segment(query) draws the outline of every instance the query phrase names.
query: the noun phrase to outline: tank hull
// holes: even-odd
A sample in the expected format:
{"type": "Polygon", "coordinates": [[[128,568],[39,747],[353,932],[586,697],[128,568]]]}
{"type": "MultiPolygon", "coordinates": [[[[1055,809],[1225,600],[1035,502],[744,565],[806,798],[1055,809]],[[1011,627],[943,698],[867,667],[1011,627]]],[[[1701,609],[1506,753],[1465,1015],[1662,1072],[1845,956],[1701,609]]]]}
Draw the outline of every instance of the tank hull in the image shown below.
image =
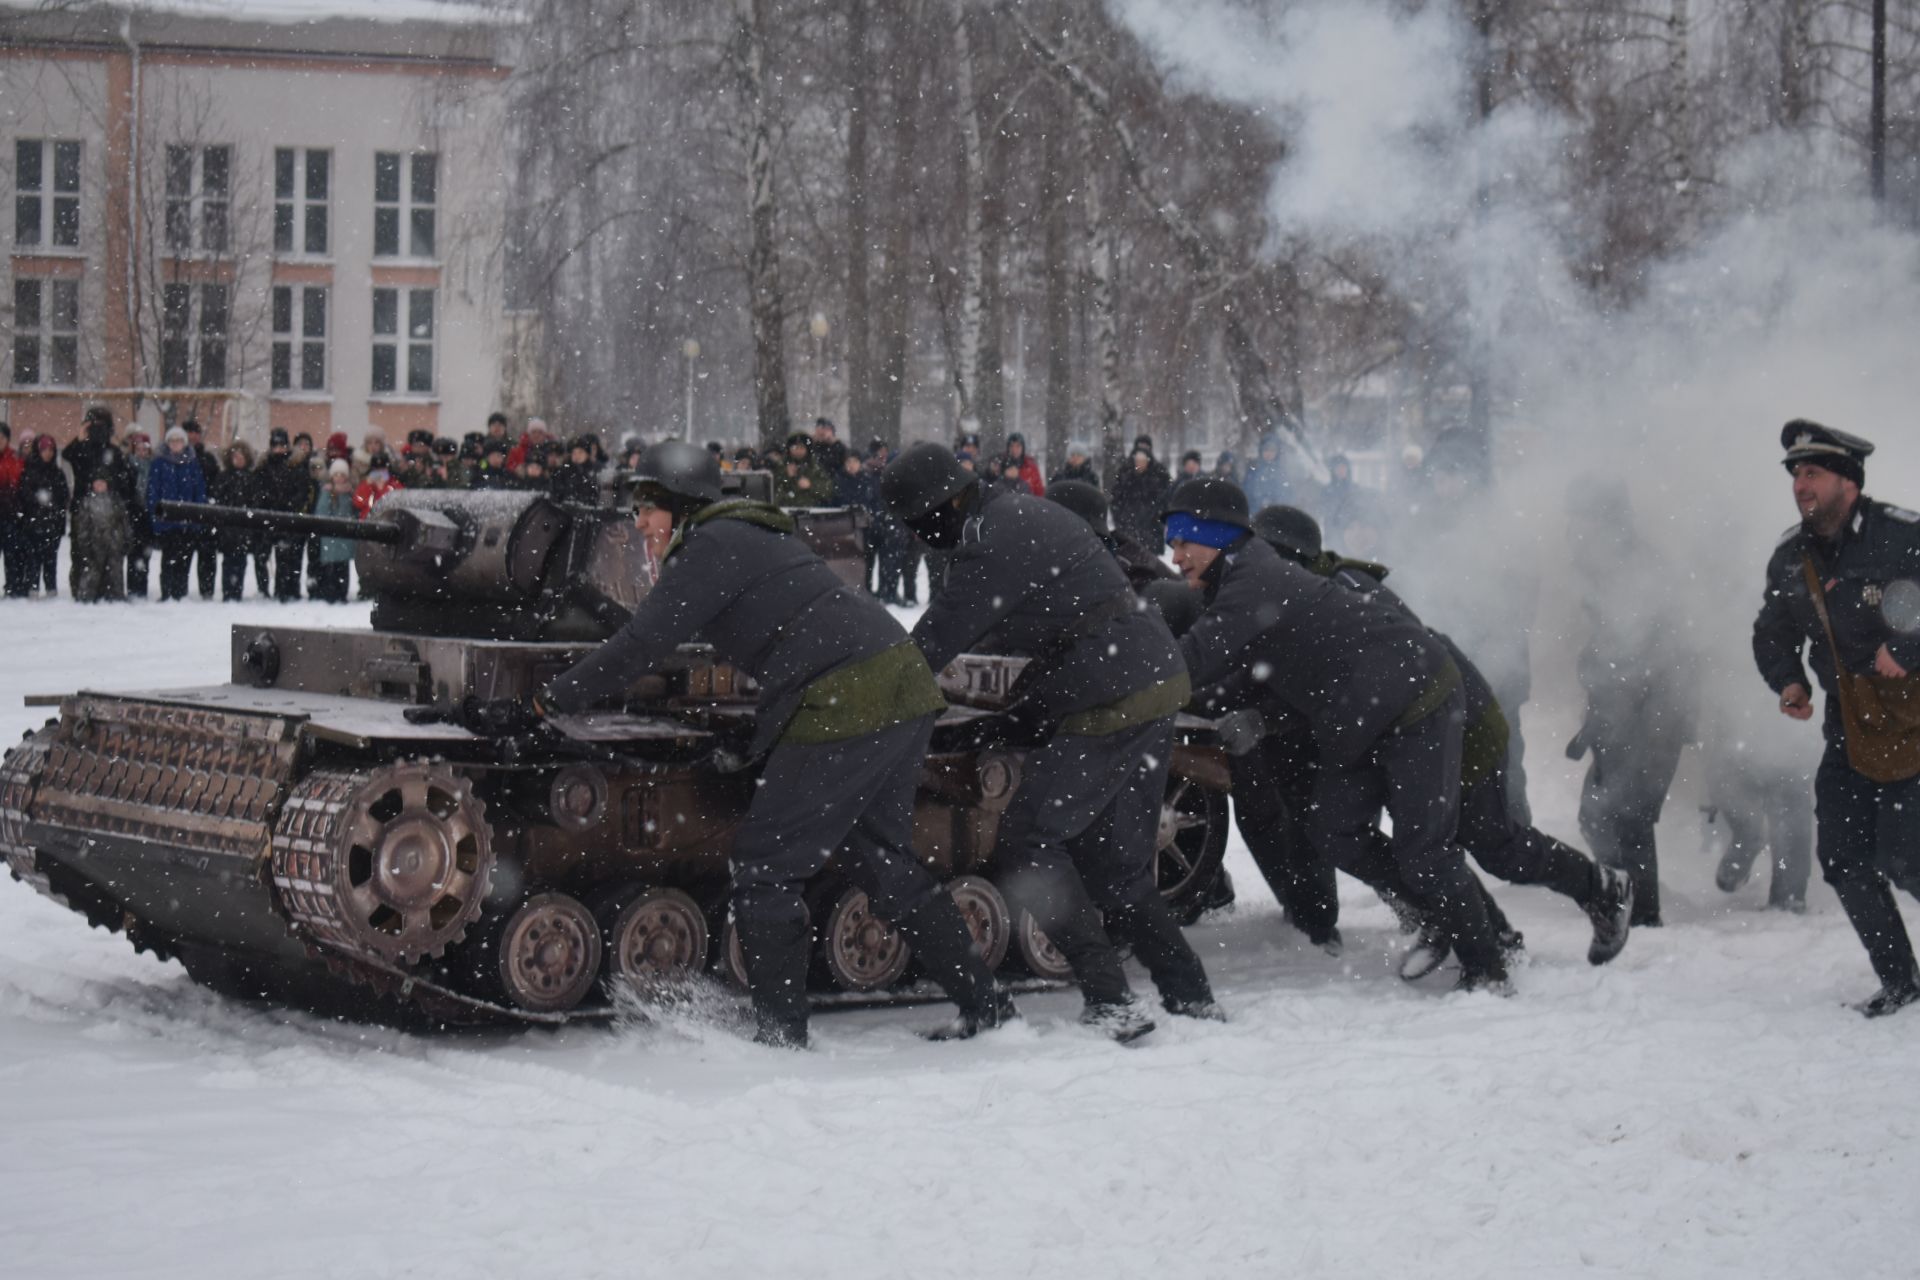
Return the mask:
{"type": "MultiPolygon", "coordinates": [[[[642,683],[627,711],[571,718],[539,743],[472,732],[446,714],[467,697],[524,697],[584,648],[372,632],[235,628],[232,683],[190,689],[74,694],[62,700],[59,716],[0,759],[0,849],[16,877],[147,952],[180,959],[194,979],[233,994],[383,1020],[550,1022],[606,1015],[621,986],[728,972],[727,854],[754,791],[753,771],[723,772],[711,763],[713,748],[752,725],[754,690],[745,678],[691,650],[665,675],[642,683]]],[[[950,710],[923,765],[915,812],[916,850],[978,923],[983,947],[1007,953],[1006,971],[1047,971],[1029,948],[1008,945],[1021,917],[994,888],[997,822],[1019,784],[1019,755],[946,746],[973,710],[950,710]]],[[[1192,889],[1190,868],[1217,865],[1226,840],[1225,759],[1197,721],[1184,726],[1162,831],[1174,893],[1192,889]]],[[[838,921],[862,917],[850,886],[832,863],[809,888],[821,950],[818,995],[824,1003],[919,994],[910,964],[895,972],[857,952],[873,932],[835,934],[838,921]]],[[[951,696],[989,706],[1018,660],[973,656],[946,674],[951,696]]]]}

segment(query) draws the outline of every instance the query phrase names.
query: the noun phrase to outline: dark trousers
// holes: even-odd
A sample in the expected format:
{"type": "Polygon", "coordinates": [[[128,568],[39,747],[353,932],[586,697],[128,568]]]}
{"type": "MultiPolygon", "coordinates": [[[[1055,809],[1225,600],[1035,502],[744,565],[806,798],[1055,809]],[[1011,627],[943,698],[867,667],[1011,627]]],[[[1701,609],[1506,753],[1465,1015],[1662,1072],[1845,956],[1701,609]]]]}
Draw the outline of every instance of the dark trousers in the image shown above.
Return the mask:
{"type": "Polygon", "coordinates": [[[264,597],[270,593],[269,562],[269,550],[265,547],[242,547],[223,550],[221,558],[221,583],[222,599],[229,601],[237,601],[243,598],[248,560],[252,559],[257,595],[264,597]]]}
{"type": "Polygon", "coordinates": [[[1165,1002],[1173,1006],[1209,1003],[1212,994],[1203,967],[1158,891],[1154,871],[1158,824],[1171,755],[1173,719],[1169,716],[1104,736],[1058,734],[1025,758],[1020,785],[1000,823],[994,865],[1014,900],[1026,909],[1072,967],[1090,1006],[1129,1000],[1131,992],[1112,939],[1128,942],[1148,969],[1165,1002]]]}
{"type": "Polygon", "coordinates": [[[58,549],[63,536],[59,531],[50,532],[31,531],[24,537],[27,547],[26,579],[28,590],[43,589],[47,595],[58,595],[57,567],[58,549]]]}
{"type": "Polygon", "coordinates": [[[1720,815],[1726,820],[1731,841],[1722,866],[1736,866],[1743,880],[1764,849],[1772,854],[1768,899],[1770,907],[1803,906],[1813,861],[1813,817],[1810,790],[1803,774],[1782,771],[1721,780],[1711,790],[1720,815]]]}
{"type": "Polygon", "coordinates": [[[16,519],[10,519],[0,524],[0,557],[4,557],[4,591],[6,596],[18,598],[27,595],[31,588],[27,578],[27,568],[30,557],[27,547],[27,539],[21,523],[16,519]]]}
{"type": "Polygon", "coordinates": [[[1369,855],[1378,813],[1383,806],[1392,819],[1391,851],[1396,868],[1423,913],[1443,926],[1467,973],[1497,973],[1502,966],[1483,891],[1469,871],[1456,839],[1460,814],[1460,775],[1465,704],[1457,688],[1442,707],[1411,725],[1388,731],[1361,760],[1342,766],[1322,759],[1315,778],[1311,826],[1315,841],[1337,866],[1361,865],[1369,855]]]}
{"type": "Polygon", "coordinates": [[[192,549],[195,565],[195,580],[201,599],[211,600],[214,596],[218,557],[218,534],[216,530],[207,529],[196,532],[192,549]]]}
{"type": "Polygon", "coordinates": [[[1645,734],[1592,743],[1593,757],[1584,783],[1578,823],[1598,862],[1627,871],[1634,887],[1634,923],[1647,923],[1659,920],[1660,906],[1655,828],[1674,777],[1683,745],[1677,734],[1643,726],[1645,734]]]}
{"type": "Polygon", "coordinates": [[[137,537],[126,553],[126,570],[127,592],[131,598],[144,599],[148,596],[152,545],[143,537],[137,537]]]}
{"type": "Polygon", "coordinates": [[[1514,818],[1503,762],[1470,786],[1462,787],[1458,841],[1485,871],[1510,884],[1543,885],[1585,907],[1591,902],[1598,888],[1595,861],[1571,847],[1514,818]]]}
{"type": "Polygon", "coordinates": [[[272,545],[274,561],[274,597],[282,601],[300,600],[302,592],[301,579],[305,547],[304,540],[276,540],[272,545]]]}
{"type": "Polygon", "coordinates": [[[1236,822],[1258,869],[1290,920],[1316,944],[1327,942],[1338,925],[1339,907],[1335,866],[1313,846],[1305,821],[1311,805],[1315,759],[1310,739],[1303,735],[1267,736],[1247,754],[1231,758],[1231,796],[1236,822]]]}
{"type": "Polygon", "coordinates": [[[312,580],[311,599],[332,603],[342,603],[348,599],[350,561],[328,563],[316,560],[312,569],[312,580]]]}
{"type": "Polygon", "coordinates": [[[184,529],[157,534],[161,558],[160,577],[160,598],[163,602],[187,597],[191,562],[198,539],[198,530],[184,529]]]}
{"type": "Polygon", "coordinates": [[[928,716],[852,739],[816,745],[778,745],[769,758],[732,850],[732,908],[747,965],[750,990],[763,1035],[804,1043],[807,1020],[808,913],[802,889],[837,850],[846,850],[845,874],[868,897],[873,913],[903,930],[930,975],[964,1008],[985,1009],[992,1000],[992,979],[955,906],[911,850],[912,811],[920,764],[931,739],[934,717],[928,716]]]}
{"type": "MultiPolygon", "coordinates": [[[[919,579],[922,561],[926,556],[926,545],[916,536],[909,534],[904,537],[904,543],[901,554],[902,558],[901,599],[905,604],[917,604],[919,595],[919,579]]],[[[929,599],[933,592],[933,583],[929,583],[929,599]]]]}
{"type": "Polygon", "coordinates": [[[1912,946],[1893,895],[1893,885],[1920,897],[1920,777],[1895,783],[1875,783],[1855,771],[1847,761],[1844,743],[1830,742],[1815,775],[1815,802],[1818,855],[1826,881],[1834,888],[1883,985],[1910,981],[1916,973],[1912,946]]]}

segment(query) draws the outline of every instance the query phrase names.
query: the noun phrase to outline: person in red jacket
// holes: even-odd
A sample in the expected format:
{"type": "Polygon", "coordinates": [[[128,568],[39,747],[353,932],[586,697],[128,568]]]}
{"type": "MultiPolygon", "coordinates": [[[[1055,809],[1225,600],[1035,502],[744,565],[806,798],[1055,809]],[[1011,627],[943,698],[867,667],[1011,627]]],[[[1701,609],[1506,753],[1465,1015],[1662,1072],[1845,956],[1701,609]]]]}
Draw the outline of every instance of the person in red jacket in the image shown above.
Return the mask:
{"type": "Polygon", "coordinates": [[[1006,450],[993,468],[993,475],[1005,475],[1010,468],[1017,469],[1020,481],[1034,497],[1043,497],[1045,493],[1045,481],[1039,466],[1028,453],[1023,435],[1017,432],[1008,434],[1006,450]]]}
{"type": "Polygon", "coordinates": [[[4,556],[6,595],[23,597],[29,589],[25,582],[25,552],[19,538],[22,522],[21,496],[20,489],[24,466],[21,456],[13,451],[10,426],[0,421],[0,556],[4,556]]]}
{"type": "Polygon", "coordinates": [[[368,518],[373,507],[389,493],[402,489],[403,485],[392,477],[390,462],[384,453],[371,458],[367,477],[355,490],[353,500],[356,513],[360,519],[368,518]]]}
{"type": "Polygon", "coordinates": [[[529,456],[537,456],[543,452],[551,439],[546,422],[540,418],[529,418],[524,435],[509,450],[506,467],[517,475],[521,473],[529,456]]]}

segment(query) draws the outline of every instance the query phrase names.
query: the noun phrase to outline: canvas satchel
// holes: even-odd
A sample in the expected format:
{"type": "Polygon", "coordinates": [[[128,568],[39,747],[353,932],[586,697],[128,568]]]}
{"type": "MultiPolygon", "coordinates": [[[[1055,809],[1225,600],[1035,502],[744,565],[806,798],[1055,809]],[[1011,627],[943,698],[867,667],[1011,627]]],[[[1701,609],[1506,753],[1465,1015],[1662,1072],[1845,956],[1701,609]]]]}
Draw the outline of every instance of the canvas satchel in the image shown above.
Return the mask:
{"type": "Polygon", "coordinates": [[[1840,664],[1839,651],[1820,578],[1809,556],[1803,558],[1803,571],[1817,613],[1825,630],[1835,665],[1836,689],[1840,704],[1849,762],[1859,774],[1877,783],[1894,783],[1920,776],[1920,672],[1898,677],[1850,673],[1840,664]]]}

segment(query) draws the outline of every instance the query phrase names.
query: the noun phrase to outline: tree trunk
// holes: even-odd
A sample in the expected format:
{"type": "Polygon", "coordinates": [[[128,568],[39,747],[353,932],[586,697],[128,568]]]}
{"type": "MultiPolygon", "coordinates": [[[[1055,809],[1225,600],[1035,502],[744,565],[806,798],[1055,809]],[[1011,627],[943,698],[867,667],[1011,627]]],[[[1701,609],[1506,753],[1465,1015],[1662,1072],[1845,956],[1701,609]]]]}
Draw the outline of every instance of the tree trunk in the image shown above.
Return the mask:
{"type": "Polygon", "coordinates": [[[771,115],[766,93],[764,27],[766,0],[736,0],[736,30],[732,53],[741,105],[747,153],[747,180],[750,235],[748,278],[757,428],[764,445],[775,448],[790,430],[784,351],[784,302],[781,285],[771,115]]]}
{"type": "Polygon", "coordinates": [[[985,182],[985,161],[974,82],[974,63],[967,0],[952,0],[956,99],[965,183],[963,188],[962,285],[957,311],[957,353],[952,375],[961,433],[979,430],[976,404],[984,304],[983,295],[984,252],[982,222],[985,182]]]}
{"type": "Polygon", "coordinates": [[[1668,57],[1665,112],[1669,134],[1667,153],[1663,167],[1663,176],[1677,203],[1674,224],[1676,239],[1683,244],[1691,240],[1694,230],[1697,193],[1692,134],[1692,92],[1690,66],[1691,16],[1689,0],[1671,0],[1667,22],[1668,57]]]}
{"type": "Polygon", "coordinates": [[[892,109],[891,161],[886,204],[888,221],[879,313],[882,350],[873,390],[874,432],[896,449],[900,443],[909,335],[907,331],[912,284],[912,230],[917,198],[916,175],[920,115],[919,96],[925,56],[914,44],[921,33],[922,2],[910,0],[893,10],[894,23],[890,48],[890,94],[892,109]]]}
{"type": "Polygon", "coordinates": [[[1869,141],[1871,195],[1876,202],[1884,202],[1886,193],[1885,173],[1886,163],[1888,56],[1886,0],[1873,0],[1871,19],[1871,75],[1869,141]]]}
{"type": "Polygon", "coordinates": [[[1007,170],[1013,148],[1011,139],[990,137],[985,140],[987,166],[981,203],[981,313],[978,351],[975,365],[974,400],[984,445],[991,457],[1003,451],[1007,432],[1005,358],[1003,344],[1004,296],[1003,261],[1007,228],[1004,194],[1008,185],[1007,170]]]}
{"type": "Polygon", "coordinates": [[[1099,446],[1102,476],[1114,474],[1126,452],[1120,381],[1121,360],[1112,290],[1113,252],[1111,229],[1105,214],[1096,139],[1097,116],[1089,106],[1078,102],[1076,112],[1084,161],[1086,222],[1087,286],[1095,350],[1100,372],[1099,446]]]}
{"type": "Polygon", "coordinates": [[[873,372],[871,358],[869,296],[871,226],[868,205],[868,124],[873,102],[873,68],[869,28],[869,0],[848,0],[848,109],[846,183],[847,314],[845,320],[849,377],[848,440],[851,447],[870,427],[873,372]]]}
{"type": "Polygon", "coordinates": [[[1069,238],[1068,204],[1060,174],[1066,149],[1059,144],[1062,131],[1056,122],[1050,121],[1046,132],[1044,166],[1039,197],[1043,224],[1044,329],[1047,365],[1047,383],[1043,418],[1046,438],[1056,458],[1064,458],[1066,445],[1072,436],[1073,368],[1071,309],[1072,277],[1069,238]]]}

